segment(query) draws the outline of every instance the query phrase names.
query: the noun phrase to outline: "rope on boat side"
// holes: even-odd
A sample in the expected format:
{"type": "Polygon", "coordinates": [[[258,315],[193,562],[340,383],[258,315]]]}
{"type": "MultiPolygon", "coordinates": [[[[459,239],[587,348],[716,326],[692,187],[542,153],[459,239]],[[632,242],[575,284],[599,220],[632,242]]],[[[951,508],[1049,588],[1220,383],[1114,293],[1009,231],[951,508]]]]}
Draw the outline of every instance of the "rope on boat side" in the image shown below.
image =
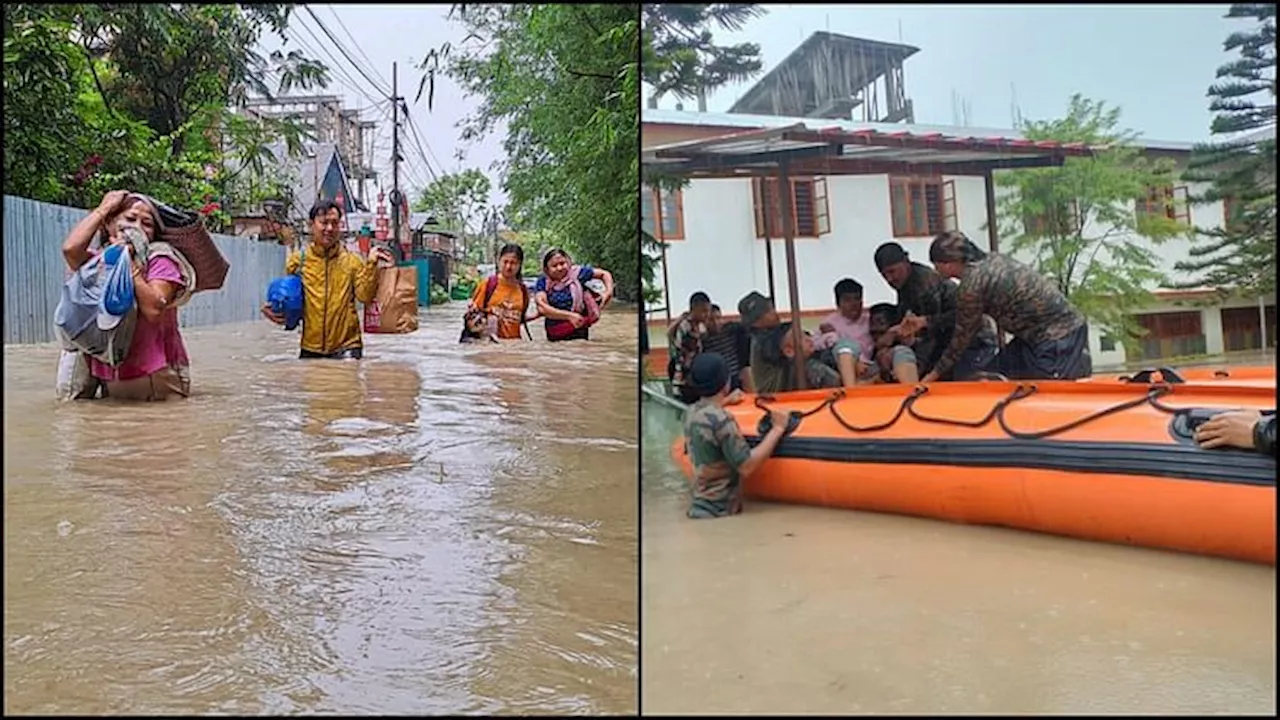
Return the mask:
{"type": "MultiPolygon", "coordinates": [[[[895,414],[885,422],[868,426],[857,426],[850,423],[838,412],[835,406],[837,401],[847,396],[842,388],[832,393],[818,405],[807,411],[793,413],[799,421],[827,408],[840,425],[851,432],[873,432],[893,427],[905,412],[921,422],[972,428],[986,427],[994,418],[1003,432],[1013,439],[1034,440],[1043,439],[1057,435],[1110,415],[1148,403],[1158,411],[1175,415],[1179,410],[1159,402],[1159,398],[1172,392],[1173,388],[1166,383],[1152,388],[1142,397],[1126,401],[1052,428],[1031,432],[1022,432],[1010,428],[1004,416],[1005,411],[1012,403],[1035,394],[1039,390],[1036,385],[1019,384],[1007,395],[998,401],[986,415],[978,420],[960,420],[924,415],[914,408],[915,401],[929,392],[927,386],[919,385],[901,402],[895,414]]],[[[755,400],[756,407],[768,413],[770,403],[776,402],[776,398],[770,395],[760,395],[755,400]]]]}
{"type": "Polygon", "coordinates": [[[1155,409],[1166,412],[1176,412],[1172,409],[1157,402],[1158,398],[1172,391],[1171,387],[1167,385],[1152,387],[1143,397],[1132,400],[1126,401],[1048,430],[1033,432],[1021,432],[1011,429],[1006,422],[1004,416],[1004,406],[1000,407],[995,415],[1002,430],[1012,438],[1030,440],[1042,439],[1065,432],[1106,416],[1144,404],[1150,404],[1155,409]]]}

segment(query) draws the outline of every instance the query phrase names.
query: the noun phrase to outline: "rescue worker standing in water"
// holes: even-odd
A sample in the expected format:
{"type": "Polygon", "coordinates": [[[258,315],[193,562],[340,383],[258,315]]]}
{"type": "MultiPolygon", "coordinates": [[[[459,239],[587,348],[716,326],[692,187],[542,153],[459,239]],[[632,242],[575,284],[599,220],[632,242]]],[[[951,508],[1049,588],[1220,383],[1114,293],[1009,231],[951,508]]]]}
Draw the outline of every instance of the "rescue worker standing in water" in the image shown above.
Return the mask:
{"type": "MultiPolygon", "coordinates": [[[[311,243],[303,252],[290,253],[286,261],[285,274],[300,274],[303,287],[301,358],[360,359],[363,354],[361,325],[355,302],[370,304],[375,298],[378,261],[392,261],[390,254],[383,248],[373,248],[367,260],[341,246],[342,209],[333,201],[321,201],[312,208],[309,215],[311,223],[311,243]]],[[[272,322],[283,324],[284,318],[271,312],[270,305],[264,305],[263,314],[272,322]]]]}

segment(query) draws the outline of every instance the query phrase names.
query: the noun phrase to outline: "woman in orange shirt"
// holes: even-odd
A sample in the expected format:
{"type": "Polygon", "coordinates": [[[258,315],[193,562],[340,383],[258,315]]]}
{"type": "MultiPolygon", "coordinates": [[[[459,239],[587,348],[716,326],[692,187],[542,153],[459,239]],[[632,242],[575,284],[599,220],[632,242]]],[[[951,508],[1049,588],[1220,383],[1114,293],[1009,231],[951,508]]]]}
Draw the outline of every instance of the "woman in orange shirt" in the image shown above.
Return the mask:
{"type": "Polygon", "coordinates": [[[523,249],[519,244],[509,243],[500,248],[497,266],[497,273],[478,285],[467,309],[484,311],[489,318],[492,334],[500,339],[521,339],[521,327],[525,325],[527,312],[531,303],[529,290],[522,280],[523,249]]]}

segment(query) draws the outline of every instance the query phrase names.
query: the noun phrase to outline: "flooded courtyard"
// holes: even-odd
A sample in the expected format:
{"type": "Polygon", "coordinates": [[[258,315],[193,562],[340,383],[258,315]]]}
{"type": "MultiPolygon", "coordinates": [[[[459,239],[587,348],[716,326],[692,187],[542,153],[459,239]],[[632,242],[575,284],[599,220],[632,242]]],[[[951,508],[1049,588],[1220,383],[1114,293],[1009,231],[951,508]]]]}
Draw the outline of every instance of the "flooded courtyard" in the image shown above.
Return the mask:
{"type": "Polygon", "coordinates": [[[341,713],[631,713],[637,708],[637,637],[636,336],[633,314],[607,314],[588,343],[459,346],[460,304],[424,311],[421,331],[407,336],[366,336],[366,360],[356,362],[297,361],[297,336],[261,322],[184,331],[193,361],[193,397],[185,402],[138,405],[56,402],[53,397],[54,346],[5,347],[5,500],[5,712],[52,714],[341,713]]]}
{"type": "Polygon", "coordinates": [[[649,399],[642,403],[643,643],[642,706],[646,714],[704,713],[871,714],[1275,714],[1275,568],[999,529],[880,514],[750,502],[744,515],[712,521],[686,520],[687,485],[669,453],[680,428],[678,412],[649,399]]]}

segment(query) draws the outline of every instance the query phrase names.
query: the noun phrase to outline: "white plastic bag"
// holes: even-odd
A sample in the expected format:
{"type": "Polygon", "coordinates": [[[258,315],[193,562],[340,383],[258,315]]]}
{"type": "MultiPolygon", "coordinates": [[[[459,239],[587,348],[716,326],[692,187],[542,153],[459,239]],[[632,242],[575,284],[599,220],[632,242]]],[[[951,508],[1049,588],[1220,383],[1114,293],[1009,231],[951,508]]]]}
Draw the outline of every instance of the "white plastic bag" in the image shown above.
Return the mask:
{"type": "Polygon", "coordinates": [[[84,354],[78,351],[63,350],[60,354],[57,372],[56,387],[58,398],[65,401],[77,399],[84,395],[91,387],[95,387],[94,378],[92,378],[87,360],[84,354]]]}

